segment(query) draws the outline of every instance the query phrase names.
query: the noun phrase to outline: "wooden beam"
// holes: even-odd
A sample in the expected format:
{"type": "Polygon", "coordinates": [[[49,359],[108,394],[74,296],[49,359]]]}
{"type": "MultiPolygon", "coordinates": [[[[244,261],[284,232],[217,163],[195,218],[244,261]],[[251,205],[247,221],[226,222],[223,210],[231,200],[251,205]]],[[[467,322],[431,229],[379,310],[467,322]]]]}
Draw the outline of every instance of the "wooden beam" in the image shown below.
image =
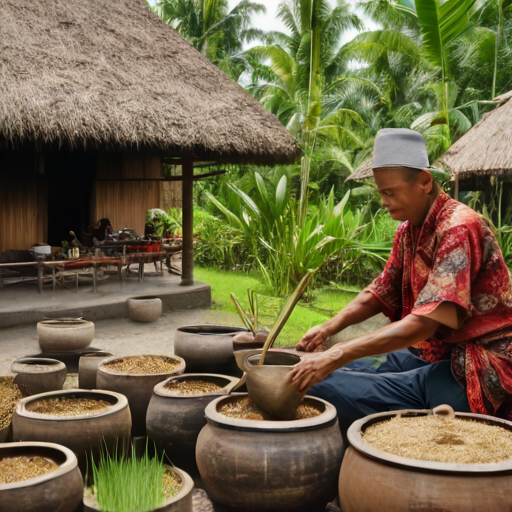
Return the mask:
{"type": "MultiPolygon", "coordinates": [[[[179,181],[183,181],[184,178],[182,174],[177,176],[167,176],[163,178],[138,178],[116,179],[100,179],[94,180],[100,182],[117,182],[121,181],[126,182],[148,182],[179,181]]],[[[202,179],[227,173],[228,171],[224,170],[220,170],[193,176],[192,180],[195,181],[202,179]]]]}
{"type": "Polygon", "coordinates": [[[183,174],[182,189],[182,231],[183,235],[182,268],[182,275],[181,286],[191,286],[194,282],[193,272],[194,264],[193,237],[193,193],[194,169],[193,160],[183,161],[182,170],[183,174]]]}

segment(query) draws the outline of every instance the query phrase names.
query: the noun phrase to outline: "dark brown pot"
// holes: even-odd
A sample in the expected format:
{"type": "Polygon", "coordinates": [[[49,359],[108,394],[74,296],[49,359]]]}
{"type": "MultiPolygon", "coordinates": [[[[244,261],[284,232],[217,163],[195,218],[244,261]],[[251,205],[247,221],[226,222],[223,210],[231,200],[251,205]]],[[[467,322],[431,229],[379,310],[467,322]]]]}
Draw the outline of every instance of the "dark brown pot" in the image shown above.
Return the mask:
{"type": "Polygon", "coordinates": [[[197,438],[202,428],[206,425],[205,408],[208,404],[220,396],[227,395],[223,392],[190,396],[180,396],[165,388],[168,383],[174,381],[199,378],[206,381],[213,382],[224,387],[239,380],[234,377],[212,374],[191,374],[187,373],[167,380],[156,385],[147,412],[146,423],[148,436],[155,441],[159,441],[169,454],[173,462],[178,463],[173,457],[194,459],[197,438]]]}
{"type": "Polygon", "coordinates": [[[197,325],[191,326],[181,327],[177,329],[174,337],[174,350],[175,354],[185,359],[187,363],[187,370],[191,372],[202,372],[221,373],[231,375],[232,370],[236,370],[233,352],[233,339],[235,335],[241,332],[248,332],[247,328],[230,326],[214,325],[197,325]]]}
{"type": "Polygon", "coordinates": [[[212,499],[229,506],[240,512],[251,511],[311,511],[318,500],[324,500],[324,504],[336,494],[336,479],[342,459],[343,444],[334,407],[327,402],[313,397],[306,397],[304,401],[323,410],[321,415],[309,419],[289,421],[257,421],[231,418],[221,415],[218,411],[221,405],[245,395],[219,397],[206,407],[205,414],[208,422],[199,435],[196,452],[197,463],[205,488],[212,499]]]}
{"type": "Polygon", "coordinates": [[[13,418],[13,441],[29,441],[52,442],[61,444],[72,450],[77,456],[80,468],[85,471],[92,452],[95,460],[99,460],[100,451],[105,448],[113,454],[116,448],[123,452],[128,446],[130,441],[131,421],[130,412],[126,397],[120,394],[108,391],[76,390],[62,390],[32,396],[21,400],[17,405],[13,418]],[[105,400],[111,404],[106,411],[96,413],[92,412],[73,417],[42,414],[27,410],[27,405],[36,401],[46,398],[53,398],[67,395],[89,397],[105,400]]]}
{"type": "MultiPolygon", "coordinates": [[[[349,429],[347,434],[350,445],[344,457],[339,477],[339,494],[341,507],[344,512],[413,512],[500,512],[512,510],[512,458],[500,463],[492,464],[462,464],[435,462],[410,459],[393,455],[374,448],[362,440],[361,433],[370,425],[393,418],[398,413],[415,416],[428,414],[428,411],[392,411],[368,416],[353,423],[349,429]]],[[[469,418],[487,423],[499,425],[512,431],[512,423],[492,417],[474,414],[456,413],[456,417],[469,418]]]]}
{"type": "MultiPolygon", "coordinates": [[[[192,512],[192,498],[194,487],[191,477],[184,471],[174,467],[173,468],[167,467],[179,475],[182,480],[182,485],[178,493],[164,502],[161,507],[152,510],[151,512],[192,512]]],[[[92,494],[89,489],[86,489],[83,500],[83,512],[95,512],[102,511],[96,499],[95,495],[92,494]]]]}
{"type": "Polygon", "coordinates": [[[79,359],[78,380],[79,389],[97,389],[96,382],[97,370],[100,363],[106,358],[114,356],[114,354],[107,352],[94,352],[84,355],[79,359]]]}
{"type": "Polygon", "coordinates": [[[16,443],[0,444],[0,458],[10,456],[38,456],[46,458],[59,466],[55,471],[42,476],[15,483],[5,484],[0,484],[0,510],[7,512],[80,512],[84,487],[81,474],[77,464],[77,459],[71,450],[57,444],[47,443],[22,442],[16,443]]]}
{"type": "Polygon", "coordinates": [[[11,365],[10,370],[16,374],[15,382],[20,388],[23,395],[27,396],[57,390],[61,390],[67,375],[67,369],[65,364],[55,359],[26,357],[15,360],[11,365]]]}
{"type": "Polygon", "coordinates": [[[180,361],[180,365],[173,371],[164,373],[143,375],[139,374],[115,373],[111,372],[105,364],[119,358],[113,357],[102,361],[98,367],[97,378],[97,388],[104,389],[121,393],[127,397],[132,417],[132,436],[142,436],[146,435],[146,414],[149,403],[153,394],[154,387],[159,383],[173,376],[182,374],[185,370],[185,362],[182,358],[175,356],[168,356],[180,361]]]}

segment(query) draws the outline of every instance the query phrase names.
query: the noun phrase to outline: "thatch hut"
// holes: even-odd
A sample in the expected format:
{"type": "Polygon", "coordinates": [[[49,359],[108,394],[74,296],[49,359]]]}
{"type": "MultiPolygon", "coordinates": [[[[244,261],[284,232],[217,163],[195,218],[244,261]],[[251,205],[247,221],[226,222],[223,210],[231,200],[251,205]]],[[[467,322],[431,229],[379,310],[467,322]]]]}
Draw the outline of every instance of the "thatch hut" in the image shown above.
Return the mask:
{"type": "Polygon", "coordinates": [[[170,179],[183,180],[183,284],[192,283],[192,196],[195,162],[272,164],[289,163],[297,159],[299,151],[293,139],[275,117],[154,14],[143,0],[1,0],[0,5],[0,225],[0,250],[29,248],[35,242],[59,243],[70,228],[80,232],[85,226],[106,215],[121,228],[126,222],[139,229],[148,207],[158,206],[163,182],[170,179]],[[163,171],[164,161],[182,167],[182,176],[165,177],[163,171]]]}

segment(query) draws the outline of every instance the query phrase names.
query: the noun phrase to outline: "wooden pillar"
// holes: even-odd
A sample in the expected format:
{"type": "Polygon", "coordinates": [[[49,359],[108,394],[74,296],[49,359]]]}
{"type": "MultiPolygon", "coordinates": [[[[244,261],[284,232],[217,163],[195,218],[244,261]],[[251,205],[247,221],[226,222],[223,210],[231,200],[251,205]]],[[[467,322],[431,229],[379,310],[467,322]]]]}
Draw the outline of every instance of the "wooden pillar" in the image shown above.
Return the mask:
{"type": "Polygon", "coordinates": [[[459,180],[458,173],[455,178],[455,195],[454,199],[458,201],[459,199],[459,180]]]}
{"type": "Polygon", "coordinates": [[[194,262],[193,237],[193,179],[194,173],[193,160],[183,160],[182,173],[183,177],[182,186],[182,224],[183,240],[182,263],[182,276],[181,285],[185,286],[194,284],[193,272],[194,262]]]}

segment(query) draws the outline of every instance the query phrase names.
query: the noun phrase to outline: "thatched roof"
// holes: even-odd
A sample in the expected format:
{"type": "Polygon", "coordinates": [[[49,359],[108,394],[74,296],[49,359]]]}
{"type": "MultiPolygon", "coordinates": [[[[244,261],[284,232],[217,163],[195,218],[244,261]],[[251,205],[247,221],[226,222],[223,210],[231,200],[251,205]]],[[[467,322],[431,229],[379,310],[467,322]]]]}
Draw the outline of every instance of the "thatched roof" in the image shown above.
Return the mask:
{"type": "Polygon", "coordinates": [[[0,0],[0,145],[28,143],[128,149],[145,149],[178,156],[195,156],[228,162],[289,163],[298,157],[299,151],[292,137],[275,117],[264,110],[259,103],[196,50],[151,11],[144,0],[0,0]]]}
{"type": "Polygon", "coordinates": [[[362,162],[352,174],[348,176],[345,181],[354,180],[360,180],[368,178],[373,177],[372,162],[372,156],[362,162]]]}
{"type": "Polygon", "coordinates": [[[445,168],[454,177],[458,176],[460,180],[472,176],[512,174],[512,101],[508,101],[512,98],[512,91],[497,97],[494,101],[499,102],[499,106],[487,114],[473,127],[447,150],[435,163],[445,168]]]}

